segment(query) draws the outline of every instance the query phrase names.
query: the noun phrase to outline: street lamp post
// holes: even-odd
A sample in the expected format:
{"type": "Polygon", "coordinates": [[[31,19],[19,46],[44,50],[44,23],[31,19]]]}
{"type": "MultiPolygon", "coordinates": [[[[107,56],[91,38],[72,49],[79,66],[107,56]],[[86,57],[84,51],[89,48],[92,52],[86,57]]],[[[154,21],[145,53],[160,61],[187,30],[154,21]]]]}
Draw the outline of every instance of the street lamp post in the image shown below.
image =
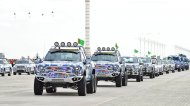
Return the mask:
{"type": "Polygon", "coordinates": [[[87,56],[90,56],[91,55],[90,46],[90,0],[85,0],[85,41],[86,39],[85,49],[87,56]]]}

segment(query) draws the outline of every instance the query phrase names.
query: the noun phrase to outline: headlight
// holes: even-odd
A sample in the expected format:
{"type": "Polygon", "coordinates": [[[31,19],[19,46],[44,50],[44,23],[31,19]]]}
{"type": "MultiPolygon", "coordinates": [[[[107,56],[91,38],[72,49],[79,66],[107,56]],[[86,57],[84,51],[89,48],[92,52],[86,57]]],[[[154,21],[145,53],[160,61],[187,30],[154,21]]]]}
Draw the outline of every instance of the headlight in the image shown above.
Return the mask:
{"type": "Polygon", "coordinates": [[[4,68],[2,67],[0,67],[0,70],[3,71],[4,71],[4,68]]]}
{"type": "Polygon", "coordinates": [[[74,70],[78,70],[77,71],[82,69],[80,68],[82,67],[78,66],[74,68],[76,69],[74,70]]]}
{"type": "Polygon", "coordinates": [[[27,67],[28,70],[31,71],[31,67],[27,67]]]}
{"type": "Polygon", "coordinates": [[[108,66],[107,69],[109,70],[113,70],[113,67],[112,66],[108,66]]]}
{"type": "Polygon", "coordinates": [[[120,65],[114,65],[114,70],[118,70],[119,66],[120,65]]]}
{"type": "Polygon", "coordinates": [[[83,72],[81,67],[80,66],[76,66],[75,68],[75,72],[73,72],[77,75],[81,76],[83,73],[81,72],[83,72]]]}
{"type": "Polygon", "coordinates": [[[39,66],[38,69],[37,73],[38,72],[41,73],[45,71],[44,67],[43,66],[39,66]]]}

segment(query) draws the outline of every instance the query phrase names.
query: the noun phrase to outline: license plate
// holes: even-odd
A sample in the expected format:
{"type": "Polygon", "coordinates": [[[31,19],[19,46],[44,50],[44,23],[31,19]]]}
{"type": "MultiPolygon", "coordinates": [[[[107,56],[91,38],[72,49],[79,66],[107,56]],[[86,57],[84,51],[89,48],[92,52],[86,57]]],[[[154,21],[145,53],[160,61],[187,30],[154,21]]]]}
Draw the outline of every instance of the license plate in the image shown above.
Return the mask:
{"type": "Polygon", "coordinates": [[[64,79],[52,79],[52,82],[64,82],[64,79]]]}

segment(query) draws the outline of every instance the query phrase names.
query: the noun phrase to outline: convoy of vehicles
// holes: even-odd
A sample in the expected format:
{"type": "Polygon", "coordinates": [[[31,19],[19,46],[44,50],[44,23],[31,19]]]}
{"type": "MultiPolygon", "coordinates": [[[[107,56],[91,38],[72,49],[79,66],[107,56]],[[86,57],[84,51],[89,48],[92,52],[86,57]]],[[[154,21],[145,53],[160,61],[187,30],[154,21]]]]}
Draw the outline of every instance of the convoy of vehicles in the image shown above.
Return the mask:
{"type": "Polygon", "coordinates": [[[143,78],[147,76],[151,79],[159,76],[165,74],[163,73],[169,74],[170,72],[175,73],[176,69],[179,72],[189,70],[189,66],[190,60],[186,56],[182,54],[176,55],[171,55],[166,57],[162,59],[160,57],[152,56],[153,57],[145,56],[147,57],[125,56],[121,57],[119,50],[113,47],[98,47],[96,51],[94,52],[92,56],[87,56],[84,47],[77,44],[77,42],[72,43],[70,42],[64,43],[66,42],[60,42],[62,43],[55,42],[53,47],[50,48],[43,60],[39,58],[34,60],[27,58],[18,59],[15,61],[6,59],[4,54],[0,52],[0,75],[4,77],[6,73],[8,76],[25,73],[29,74],[35,74],[34,83],[34,95],[42,95],[45,88],[46,93],[56,93],[58,87],[66,88],[70,88],[78,91],[78,96],[86,96],[87,93],[90,94],[96,93],[97,89],[98,81],[107,81],[114,82],[116,87],[128,86],[128,79],[135,79],[137,83],[143,81],[143,78]]]}

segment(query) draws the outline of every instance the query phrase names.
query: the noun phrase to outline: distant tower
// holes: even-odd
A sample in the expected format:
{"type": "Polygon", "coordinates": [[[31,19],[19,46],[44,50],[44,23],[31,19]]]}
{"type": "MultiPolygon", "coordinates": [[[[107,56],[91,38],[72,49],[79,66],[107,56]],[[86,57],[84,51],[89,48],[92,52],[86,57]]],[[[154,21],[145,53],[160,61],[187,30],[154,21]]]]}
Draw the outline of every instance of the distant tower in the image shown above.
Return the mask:
{"type": "Polygon", "coordinates": [[[86,43],[85,44],[85,48],[87,56],[90,56],[91,55],[90,48],[90,0],[85,0],[85,39],[86,43]]]}

